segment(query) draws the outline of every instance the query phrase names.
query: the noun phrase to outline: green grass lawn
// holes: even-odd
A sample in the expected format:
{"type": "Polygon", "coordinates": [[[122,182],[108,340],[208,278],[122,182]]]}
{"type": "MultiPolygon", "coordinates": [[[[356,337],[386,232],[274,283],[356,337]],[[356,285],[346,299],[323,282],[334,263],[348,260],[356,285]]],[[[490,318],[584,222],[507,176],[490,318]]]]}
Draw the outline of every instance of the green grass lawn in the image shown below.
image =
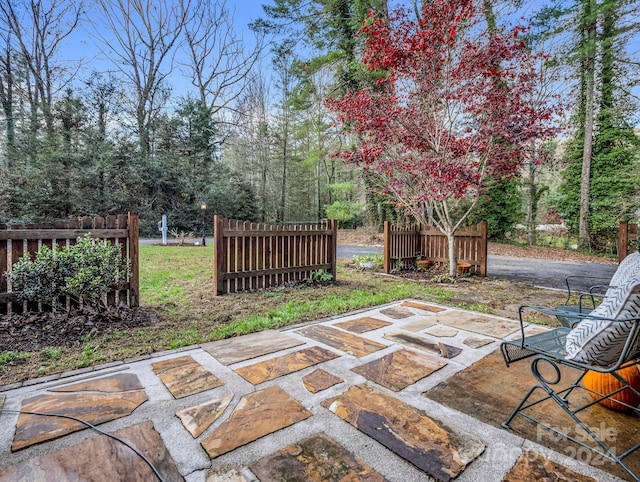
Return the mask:
{"type": "MultiPolygon", "coordinates": [[[[87,336],[60,347],[45,347],[42,351],[30,353],[10,351],[0,352],[0,385],[44,375],[147,354],[158,351],[197,344],[266,329],[274,329],[351,312],[407,298],[412,298],[489,313],[498,308],[511,305],[536,294],[536,290],[513,287],[505,282],[475,279],[453,284],[440,284],[412,281],[356,269],[346,260],[339,260],[337,282],[326,285],[301,284],[261,291],[215,296],[213,281],[213,248],[141,245],[140,250],[140,307],[156,316],[158,321],[140,326],[115,330],[110,333],[87,336]]],[[[538,304],[554,303],[538,300],[538,304]]],[[[559,301],[563,294],[556,294],[559,301]]]]}

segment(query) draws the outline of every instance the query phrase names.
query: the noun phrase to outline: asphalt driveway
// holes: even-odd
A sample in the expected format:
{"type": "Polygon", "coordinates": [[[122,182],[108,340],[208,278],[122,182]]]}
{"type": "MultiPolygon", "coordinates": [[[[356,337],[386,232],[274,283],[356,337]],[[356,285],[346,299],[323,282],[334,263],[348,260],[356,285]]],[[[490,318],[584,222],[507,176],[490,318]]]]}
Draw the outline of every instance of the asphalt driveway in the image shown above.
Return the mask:
{"type": "MultiPolygon", "coordinates": [[[[487,268],[488,276],[505,279],[511,281],[531,284],[535,286],[562,290],[566,289],[565,278],[569,275],[602,277],[609,280],[618,266],[614,265],[591,263],[581,263],[554,261],[530,258],[516,258],[500,256],[488,256],[488,264],[487,268]]],[[[373,246],[355,246],[339,245],[337,251],[337,258],[351,258],[356,255],[382,253],[384,248],[373,246]]],[[[577,281],[571,286],[579,290],[584,290],[597,283],[586,281],[581,282],[577,281]]]]}

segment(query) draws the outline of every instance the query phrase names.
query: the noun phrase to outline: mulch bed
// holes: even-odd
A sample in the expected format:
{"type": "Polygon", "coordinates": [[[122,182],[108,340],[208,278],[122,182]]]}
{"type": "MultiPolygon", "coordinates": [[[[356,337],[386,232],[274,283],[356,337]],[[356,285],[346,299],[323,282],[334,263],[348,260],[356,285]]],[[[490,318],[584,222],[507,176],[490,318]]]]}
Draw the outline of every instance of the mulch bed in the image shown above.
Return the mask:
{"type": "Polygon", "coordinates": [[[3,351],[39,351],[46,347],[68,346],[84,340],[98,334],[102,335],[110,333],[153,324],[158,322],[158,317],[153,310],[142,308],[132,308],[122,305],[118,307],[98,310],[91,307],[73,308],[69,311],[45,312],[29,312],[22,314],[0,315],[0,346],[3,351]]]}

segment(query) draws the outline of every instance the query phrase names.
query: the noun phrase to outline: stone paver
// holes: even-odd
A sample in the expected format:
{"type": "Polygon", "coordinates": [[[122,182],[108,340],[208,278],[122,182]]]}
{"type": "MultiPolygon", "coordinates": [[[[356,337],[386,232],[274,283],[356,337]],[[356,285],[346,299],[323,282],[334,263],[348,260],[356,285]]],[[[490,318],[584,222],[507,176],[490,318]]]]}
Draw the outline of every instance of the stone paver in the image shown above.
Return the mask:
{"type": "Polygon", "coordinates": [[[311,347],[293,353],[274,358],[248,366],[236,369],[235,372],[251,383],[255,385],[298,371],[311,366],[337,358],[340,355],[320,347],[311,347]]]}
{"type": "Polygon", "coordinates": [[[223,465],[221,466],[213,466],[207,473],[205,477],[205,482],[248,482],[247,478],[242,475],[241,470],[237,466],[229,465],[223,465]]]}
{"type": "Polygon", "coordinates": [[[324,434],[317,434],[292,445],[288,446],[272,455],[259,460],[249,467],[261,482],[272,482],[285,480],[313,482],[350,481],[375,482],[385,482],[385,478],[334,440],[324,434]]]}
{"type": "Polygon", "coordinates": [[[463,343],[468,346],[472,348],[479,348],[487,345],[494,342],[495,341],[494,339],[469,337],[464,340],[463,343]]]}
{"type": "Polygon", "coordinates": [[[401,306],[397,306],[383,309],[379,312],[393,319],[398,319],[396,320],[407,318],[413,316],[414,314],[412,311],[401,306]]]}
{"type": "Polygon", "coordinates": [[[462,349],[437,341],[433,341],[423,337],[398,331],[389,331],[384,334],[384,338],[394,342],[402,344],[432,354],[445,358],[453,358],[461,353],[462,349]]]}
{"type": "Polygon", "coordinates": [[[434,357],[405,349],[401,349],[383,357],[353,368],[352,371],[359,374],[372,381],[380,385],[397,392],[407,387],[428,376],[447,365],[447,363],[434,357]]]}
{"type": "Polygon", "coordinates": [[[437,322],[451,327],[497,338],[502,338],[519,331],[520,327],[518,322],[512,321],[460,311],[452,311],[434,315],[437,322]]]}
{"type": "Polygon", "coordinates": [[[424,330],[437,324],[434,317],[425,317],[416,321],[410,322],[403,325],[400,327],[404,330],[416,333],[424,330]]]}
{"type": "Polygon", "coordinates": [[[510,472],[504,477],[503,482],[527,482],[550,481],[583,482],[597,482],[594,478],[577,473],[570,469],[552,461],[535,452],[528,450],[522,454],[510,472]]]}
{"type": "Polygon", "coordinates": [[[436,479],[442,481],[448,481],[458,476],[466,467],[484,451],[485,445],[481,440],[467,433],[455,430],[443,423],[430,417],[425,413],[373,387],[366,385],[351,386],[343,395],[323,401],[322,405],[369,436],[436,479]]]}
{"type": "MultiPolygon", "coordinates": [[[[387,480],[394,482],[455,479],[464,482],[510,480],[620,480],[574,460],[564,466],[562,443],[552,440],[539,442],[556,450],[555,457],[526,452],[538,441],[520,426],[509,432],[499,428],[507,409],[520,398],[522,370],[528,388],[531,377],[527,363],[509,368],[508,378],[497,348],[500,339],[518,335],[511,320],[442,307],[415,300],[406,300],[281,331],[272,330],[118,362],[109,369],[90,368],[0,388],[0,482],[19,480],[154,480],[146,463],[122,443],[93,433],[75,421],[15,414],[19,408],[67,412],[94,423],[112,421],[107,431],[119,433],[146,454],[165,479],[193,482],[240,482],[276,480],[387,480]],[[451,331],[447,340],[433,339],[424,331],[434,328],[451,331]]],[[[640,423],[598,406],[592,426],[616,427],[619,444],[636,439],[640,423]]],[[[628,458],[633,467],[640,467],[640,454],[628,458]]],[[[608,464],[600,468],[618,475],[608,464]]]]}
{"type": "Polygon", "coordinates": [[[302,377],[302,381],[305,388],[312,393],[316,393],[329,388],[344,381],[343,379],[332,374],[322,369],[317,369],[309,374],[302,377]]]}
{"type": "Polygon", "coordinates": [[[262,437],[303,420],[311,416],[311,412],[304,407],[279,387],[273,386],[247,395],[242,398],[228,419],[224,422],[210,435],[200,443],[212,459],[262,437]]]}
{"type": "Polygon", "coordinates": [[[337,323],[333,326],[349,331],[353,333],[359,334],[385,327],[393,324],[392,323],[371,317],[363,317],[355,319],[337,323]]]}
{"type": "Polygon", "coordinates": [[[135,374],[129,373],[123,373],[116,375],[97,379],[49,389],[52,392],[72,392],[89,391],[113,393],[135,390],[143,390],[144,388],[139,379],[135,374]]]}
{"type": "MultiPolygon", "coordinates": [[[[121,385],[117,380],[122,378],[122,374],[111,377],[77,384],[65,388],[71,393],[41,394],[22,400],[21,411],[67,415],[65,416],[78,417],[92,424],[96,425],[127,416],[149,398],[138,382],[131,382],[130,377],[124,385],[128,387],[140,385],[140,389],[132,389],[128,391],[117,391],[117,386],[121,385]]],[[[54,439],[88,427],[82,423],[74,419],[52,416],[43,416],[26,413],[21,413],[18,418],[15,434],[11,448],[13,452],[35,444],[54,439]]]]}
{"type": "Polygon", "coordinates": [[[153,370],[158,376],[175,398],[183,398],[191,395],[222,386],[223,382],[197,362],[189,355],[152,363],[153,370]]]}
{"type": "Polygon", "coordinates": [[[386,345],[333,328],[328,326],[318,325],[313,325],[295,331],[299,334],[337,349],[357,357],[361,357],[382,349],[386,348],[386,345]]]}
{"type": "Polygon", "coordinates": [[[411,301],[405,301],[400,305],[404,307],[416,308],[420,310],[426,311],[434,313],[438,313],[446,310],[446,308],[431,305],[423,303],[411,301]]]}
{"type": "Polygon", "coordinates": [[[273,330],[267,330],[250,334],[239,337],[221,340],[202,345],[202,348],[217,360],[224,365],[229,365],[286,349],[305,344],[304,342],[277,331],[273,330]]]}
{"type": "Polygon", "coordinates": [[[175,414],[181,421],[185,427],[194,438],[198,437],[214,422],[222,415],[234,397],[233,393],[222,398],[213,400],[185,409],[179,411],[175,414]]]}
{"type": "Polygon", "coordinates": [[[432,336],[439,337],[455,337],[459,332],[459,330],[444,326],[434,326],[430,328],[424,333],[432,336]]]}
{"type": "MultiPolygon", "coordinates": [[[[104,435],[73,445],[0,470],[0,482],[67,481],[77,480],[96,481],[134,481],[157,480],[152,470],[146,462],[124,444],[104,435]]],[[[125,440],[146,456],[155,467],[165,481],[182,481],[183,479],[164,443],[151,422],[146,422],[117,430],[114,435],[125,440]]]]}

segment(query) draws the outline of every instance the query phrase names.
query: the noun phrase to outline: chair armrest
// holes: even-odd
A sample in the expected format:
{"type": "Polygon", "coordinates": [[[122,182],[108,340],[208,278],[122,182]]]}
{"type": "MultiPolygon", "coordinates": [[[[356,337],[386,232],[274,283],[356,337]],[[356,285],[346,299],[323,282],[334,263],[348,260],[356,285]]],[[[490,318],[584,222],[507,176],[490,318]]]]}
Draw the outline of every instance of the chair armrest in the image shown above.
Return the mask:
{"type": "Polygon", "coordinates": [[[518,310],[518,316],[520,324],[520,330],[522,342],[524,344],[525,335],[524,332],[524,326],[525,322],[523,313],[528,310],[535,311],[553,316],[563,316],[570,319],[575,319],[575,321],[571,322],[572,327],[583,319],[588,317],[590,312],[583,312],[583,313],[571,311],[566,311],[559,308],[550,308],[534,305],[521,305],[518,310]]]}
{"type": "Polygon", "coordinates": [[[591,302],[591,310],[595,309],[595,298],[604,298],[607,290],[611,288],[616,288],[612,285],[594,285],[589,288],[588,292],[584,292],[579,295],[578,300],[578,306],[580,311],[583,311],[583,298],[589,298],[591,302]],[[605,292],[597,291],[598,290],[605,290],[605,292]]]}
{"type": "MultiPolygon", "coordinates": [[[[609,281],[610,278],[606,277],[599,276],[577,275],[570,275],[565,277],[565,283],[567,287],[567,298],[565,301],[565,305],[569,302],[572,294],[572,283],[578,280],[605,280],[609,281]]],[[[606,285],[595,284],[590,289],[597,287],[603,287],[606,285]]],[[[578,290],[574,287],[573,289],[574,294],[578,290]]]]}
{"type": "MultiPolygon", "coordinates": [[[[568,312],[555,308],[549,308],[533,305],[523,305],[519,307],[519,317],[521,328],[522,340],[520,344],[523,349],[531,350],[531,348],[526,346],[526,341],[524,335],[524,325],[523,312],[527,310],[538,311],[538,312],[555,316],[559,314],[566,317],[576,319],[572,326],[583,319],[588,318],[591,320],[610,321],[614,323],[633,323],[632,328],[626,339],[625,346],[618,361],[614,364],[606,366],[593,365],[595,371],[608,372],[614,371],[627,362],[640,358],[640,347],[635,352],[637,339],[640,335],[640,315],[632,318],[610,318],[598,316],[592,316],[589,311],[584,313],[576,312],[568,312]]],[[[579,362],[572,361],[568,362],[574,366],[590,366],[587,364],[582,364],[579,362]]],[[[567,330],[567,328],[557,328],[551,331],[567,330]]],[[[543,354],[543,350],[537,352],[543,354]]],[[[530,335],[535,337],[537,335],[530,335]]]]}

